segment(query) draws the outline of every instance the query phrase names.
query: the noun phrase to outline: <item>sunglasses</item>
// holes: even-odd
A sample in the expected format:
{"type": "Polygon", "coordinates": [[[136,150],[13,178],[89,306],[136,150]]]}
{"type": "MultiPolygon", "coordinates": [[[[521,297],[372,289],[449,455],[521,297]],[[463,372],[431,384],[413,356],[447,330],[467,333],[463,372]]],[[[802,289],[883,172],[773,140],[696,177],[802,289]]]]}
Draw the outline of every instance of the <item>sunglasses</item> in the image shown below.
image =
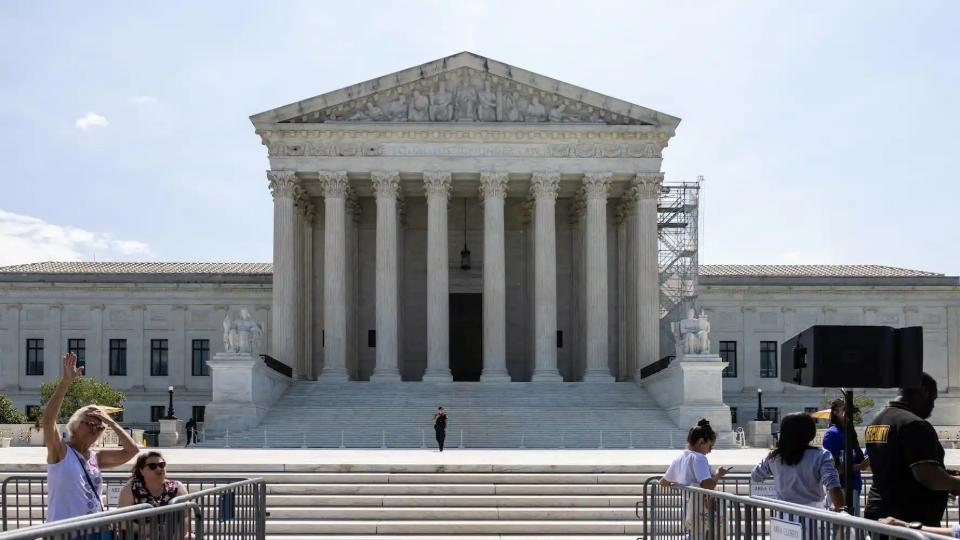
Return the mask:
{"type": "Polygon", "coordinates": [[[85,420],[81,422],[90,428],[94,430],[101,431],[105,429],[105,427],[102,423],[85,420]]]}
{"type": "Polygon", "coordinates": [[[145,465],[145,467],[151,469],[149,470],[156,471],[157,469],[164,470],[165,470],[166,466],[166,462],[159,462],[155,463],[149,463],[145,465]]]}

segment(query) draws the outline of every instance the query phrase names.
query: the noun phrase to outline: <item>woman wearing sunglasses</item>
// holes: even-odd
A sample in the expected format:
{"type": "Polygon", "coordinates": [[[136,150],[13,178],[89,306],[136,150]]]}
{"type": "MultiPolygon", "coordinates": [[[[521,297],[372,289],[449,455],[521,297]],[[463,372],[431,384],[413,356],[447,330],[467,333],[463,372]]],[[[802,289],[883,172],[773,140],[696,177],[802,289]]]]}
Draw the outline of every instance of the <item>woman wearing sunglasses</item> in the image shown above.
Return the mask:
{"type": "MultiPolygon", "coordinates": [[[[166,470],[166,461],[159,451],[149,451],[139,455],[132,469],[132,478],[125,484],[120,493],[118,503],[118,508],[141,504],[149,504],[156,508],[169,505],[174,498],[188,494],[185,485],[178,481],[167,479],[166,470]]],[[[124,531],[122,538],[126,540],[137,540],[141,537],[138,523],[132,523],[132,535],[127,534],[126,524],[120,524],[124,531]]],[[[183,525],[184,537],[187,540],[191,539],[188,516],[183,525]]],[[[165,524],[162,519],[159,525],[162,531],[166,530],[165,524]]],[[[165,531],[160,537],[168,537],[165,531]]],[[[150,518],[146,519],[145,523],[150,523],[150,518]]]]}
{"type": "Polygon", "coordinates": [[[101,496],[103,483],[101,471],[122,465],[138,454],[139,449],[136,443],[125,430],[96,405],[81,407],[71,416],[66,426],[66,439],[62,439],[56,423],[66,394],[72,382],[82,375],[83,367],[76,367],[77,358],[75,354],[69,353],[63,357],[62,378],[44,410],[42,425],[47,448],[48,500],[47,522],[52,522],[104,511],[101,496]],[[107,427],[114,431],[122,445],[121,449],[91,450],[107,427]]]}
{"type": "Polygon", "coordinates": [[[166,472],[166,463],[161,453],[156,451],[149,451],[139,455],[132,470],[132,477],[121,490],[118,503],[118,508],[140,504],[149,504],[155,507],[166,506],[173,498],[187,494],[186,487],[181,482],[167,479],[166,472]]]}

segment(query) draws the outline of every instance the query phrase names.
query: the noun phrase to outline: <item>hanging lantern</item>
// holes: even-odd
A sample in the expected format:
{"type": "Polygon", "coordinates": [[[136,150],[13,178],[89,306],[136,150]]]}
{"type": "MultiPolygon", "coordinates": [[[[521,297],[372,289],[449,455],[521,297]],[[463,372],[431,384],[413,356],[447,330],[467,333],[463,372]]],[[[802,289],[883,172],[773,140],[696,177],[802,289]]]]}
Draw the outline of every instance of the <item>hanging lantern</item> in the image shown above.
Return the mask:
{"type": "Polygon", "coordinates": [[[464,198],[464,247],[461,253],[461,269],[465,271],[470,269],[470,252],[467,247],[466,238],[466,198],[464,198]]]}

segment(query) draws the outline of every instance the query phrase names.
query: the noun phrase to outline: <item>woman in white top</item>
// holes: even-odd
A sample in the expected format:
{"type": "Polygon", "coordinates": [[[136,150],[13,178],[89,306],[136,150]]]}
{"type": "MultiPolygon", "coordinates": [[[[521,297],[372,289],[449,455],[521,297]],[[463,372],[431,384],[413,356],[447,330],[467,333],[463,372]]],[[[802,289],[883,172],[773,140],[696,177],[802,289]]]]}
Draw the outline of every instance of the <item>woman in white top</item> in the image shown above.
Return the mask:
{"type": "MultiPolygon", "coordinates": [[[[673,485],[694,486],[710,490],[715,489],[719,482],[730,470],[720,467],[713,473],[706,455],[710,453],[716,443],[717,435],[706,419],[701,419],[688,433],[686,450],[674,460],[660,481],[660,486],[667,487],[673,485]]],[[[691,532],[690,538],[694,540],[710,536],[710,529],[723,523],[723,508],[719,506],[716,509],[718,514],[713,524],[708,522],[709,512],[704,499],[700,497],[687,497],[683,506],[683,526],[691,532]]]]}
{"type": "Polygon", "coordinates": [[[674,460],[660,481],[661,485],[665,487],[675,484],[686,486],[692,485],[712,490],[716,487],[720,479],[728,473],[729,469],[719,467],[715,473],[711,472],[710,464],[706,456],[711,452],[716,443],[717,435],[706,419],[701,419],[688,433],[686,450],[679,457],[674,460]]]}
{"type": "Polygon", "coordinates": [[[70,418],[66,426],[67,440],[62,439],[57,426],[57,419],[67,391],[74,380],[82,375],[83,367],[76,367],[76,354],[69,353],[63,357],[63,373],[56,390],[45,408],[42,424],[47,450],[47,472],[48,504],[47,521],[52,522],[103,511],[101,495],[103,485],[101,471],[123,465],[138,454],[139,448],[127,432],[96,405],[81,407],[70,418]],[[90,449],[98,440],[107,426],[117,434],[123,449],[103,449],[95,452],[90,449]]]}

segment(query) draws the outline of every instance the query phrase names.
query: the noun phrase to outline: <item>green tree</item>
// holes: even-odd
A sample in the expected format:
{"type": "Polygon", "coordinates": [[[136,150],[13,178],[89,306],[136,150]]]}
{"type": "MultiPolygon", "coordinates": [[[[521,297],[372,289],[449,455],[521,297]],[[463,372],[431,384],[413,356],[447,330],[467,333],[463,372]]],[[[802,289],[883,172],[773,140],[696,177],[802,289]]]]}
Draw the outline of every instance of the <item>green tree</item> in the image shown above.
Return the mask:
{"type": "MultiPolygon", "coordinates": [[[[876,404],[875,400],[868,396],[856,394],[854,396],[854,406],[861,411],[861,413],[874,408],[876,404]]],[[[832,405],[833,399],[842,398],[842,395],[839,395],[835,398],[829,397],[825,391],[823,395],[823,405],[825,409],[829,409],[832,405]]],[[[861,414],[857,414],[854,419],[854,424],[859,426],[862,422],[861,414]]]]}
{"type": "MultiPolygon", "coordinates": [[[[57,421],[59,423],[66,423],[75,411],[85,406],[93,404],[110,407],[121,407],[125,397],[124,392],[115,390],[106,382],[99,381],[94,377],[78,377],[70,386],[64,399],[57,421]]],[[[42,407],[45,408],[60,383],[60,377],[53,382],[42,384],[40,390],[42,407]]]]}
{"type": "Polygon", "coordinates": [[[27,417],[16,408],[7,396],[0,394],[0,424],[20,424],[27,423],[27,417]]]}

